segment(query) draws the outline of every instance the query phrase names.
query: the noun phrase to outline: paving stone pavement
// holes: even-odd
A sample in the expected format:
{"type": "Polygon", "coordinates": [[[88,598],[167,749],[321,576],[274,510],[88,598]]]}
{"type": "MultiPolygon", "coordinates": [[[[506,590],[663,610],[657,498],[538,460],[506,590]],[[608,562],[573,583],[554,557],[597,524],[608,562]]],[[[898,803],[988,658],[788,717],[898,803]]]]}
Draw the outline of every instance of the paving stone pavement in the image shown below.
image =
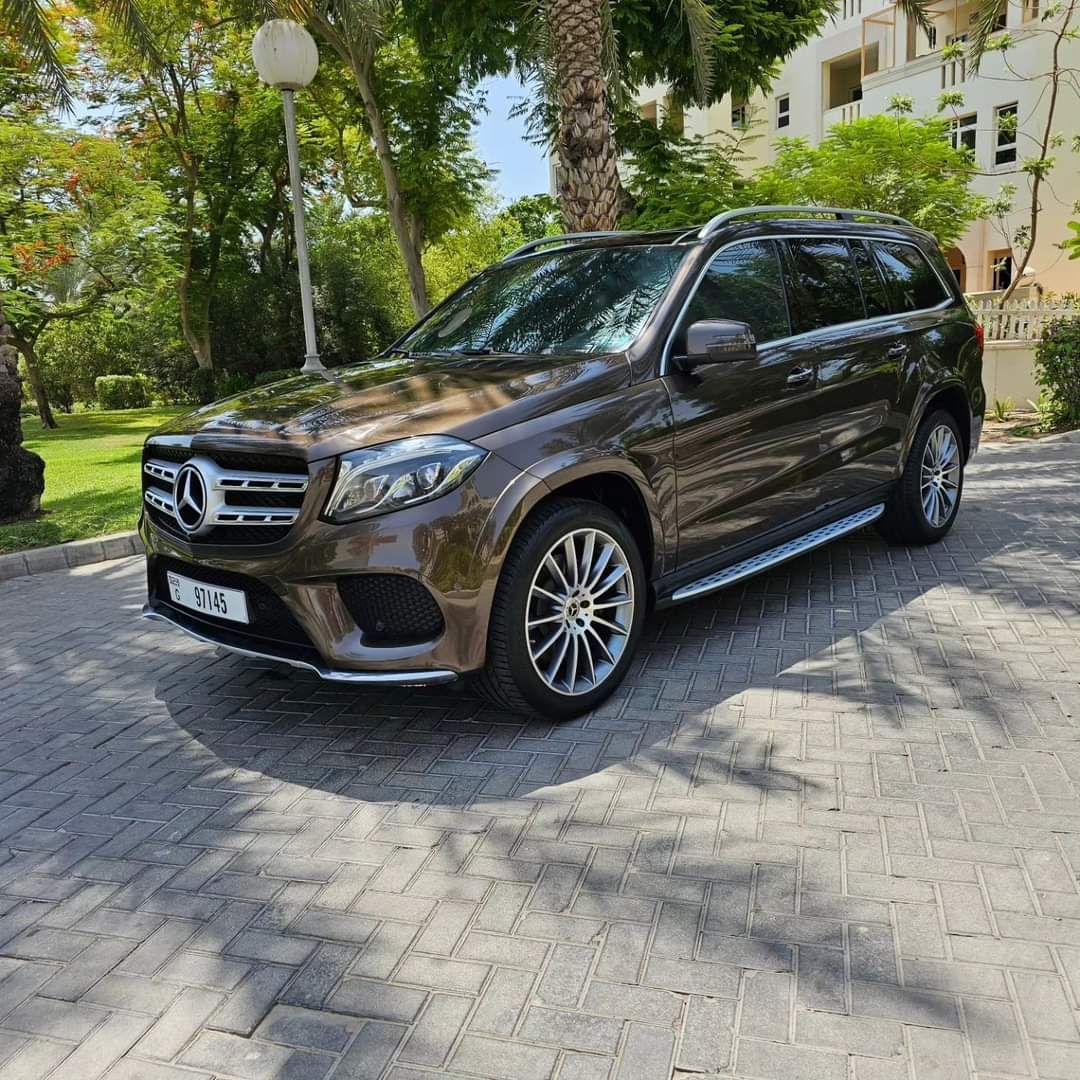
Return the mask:
{"type": "Polygon", "coordinates": [[[725,593],[657,616],[627,687],[598,713],[571,724],[530,723],[483,708],[466,687],[423,691],[348,691],[239,660],[138,619],[143,567],[131,559],[0,584],[0,1075],[3,1079],[152,1080],[480,1077],[519,1080],[714,1076],[784,1080],[1077,1080],[1080,1069],[1080,444],[986,448],[972,469],[960,524],[944,544],[922,550],[891,549],[867,531],[725,593]]]}

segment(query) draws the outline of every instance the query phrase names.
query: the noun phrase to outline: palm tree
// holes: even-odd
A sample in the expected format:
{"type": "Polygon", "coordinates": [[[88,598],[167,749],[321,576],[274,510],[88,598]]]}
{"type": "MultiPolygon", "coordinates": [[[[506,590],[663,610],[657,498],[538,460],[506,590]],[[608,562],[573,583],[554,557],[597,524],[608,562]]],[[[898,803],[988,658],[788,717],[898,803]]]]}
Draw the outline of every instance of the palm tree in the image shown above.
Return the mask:
{"type": "MultiPolygon", "coordinates": [[[[618,51],[612,24],[612,0],[534,0],[531,11],[535,36],[533,70],[544,91],[555,122],[554,146],[558,162],[556,184],[564,223],[569,232],[615,229],[626,201],[617,166],[618,156],[612,133],[610,103],[622,91],[618,70],[618,51]]],[[[705,0],[675,0],[689,29],[699,99],[706,99],[712,80],[712,45],[717,31],[716,21],[705,0]]]]}
{"type": "MultiPolygon", "coordinates": [[[[52,5],[44,0],[0,0],[0,26],[18,42],[46,92],[65,113],[72,111],[74,104],[67,73],[60,54],[60,44],[50,10],[52,5]]],[[[130,41],[143,52],[149,61],[156,62],[157,52],[153,37],[146,25],[137,0],[100,0],[99,7],[130,41]]]]}

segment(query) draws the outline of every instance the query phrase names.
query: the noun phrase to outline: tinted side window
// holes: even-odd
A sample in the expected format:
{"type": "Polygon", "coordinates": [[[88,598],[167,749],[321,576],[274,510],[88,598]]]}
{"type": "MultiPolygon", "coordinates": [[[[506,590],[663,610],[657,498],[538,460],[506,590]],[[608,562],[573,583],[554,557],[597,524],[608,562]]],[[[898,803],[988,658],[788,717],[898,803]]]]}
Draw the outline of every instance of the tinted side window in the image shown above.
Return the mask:
{"type": "Polygon", "coordinates": [[[756,241],[736,244],[718,253],[703,277],[687,309],[681,329],[679,348],[684,347],[686,327],[697,321],[707,319],[730,319],[749,323],[758,342],[766,342],[788,336],[790,332],[786,301],[777,252],[773,241],[756,241]]]}
{"type": "Polygon", "coordinates": [[[935,306],[949,297],[941,282],[921,252],[912,245],[900,243],[872,241],[871,246],[877,257],[890,296],[892,312],[900,312],[917,310],[935,306]]]}
{"type": "Polygon", "coordinates": [[[792,284],[792,321],[794,333],[801,333],[824,327],[863,319],[865,315],[858,279],[846,241],[829,239],[786,240],[792,284]]]}
{"type": "Polygon", "coordinates": [[[865,241],[857,240],[851,243],[852,252],[858,272],[868,318],[891,313],[891,307],[881,274],[865,241]]]}

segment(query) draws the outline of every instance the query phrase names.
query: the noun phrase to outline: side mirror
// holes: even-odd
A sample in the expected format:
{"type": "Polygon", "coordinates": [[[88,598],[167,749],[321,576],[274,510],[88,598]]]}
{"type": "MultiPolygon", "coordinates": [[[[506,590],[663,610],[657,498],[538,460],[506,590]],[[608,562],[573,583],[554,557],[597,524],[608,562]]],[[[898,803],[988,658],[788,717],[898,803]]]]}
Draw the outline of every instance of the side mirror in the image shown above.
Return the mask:
{"type": "Polygon", "coordinates": [[[678,359],[684,371],[707,364],[748,360],[756,357],[756,341],[749,324],[733,320],[717,319],[699,321],[692,324],[686,332],[686,355],[678,359]]]}

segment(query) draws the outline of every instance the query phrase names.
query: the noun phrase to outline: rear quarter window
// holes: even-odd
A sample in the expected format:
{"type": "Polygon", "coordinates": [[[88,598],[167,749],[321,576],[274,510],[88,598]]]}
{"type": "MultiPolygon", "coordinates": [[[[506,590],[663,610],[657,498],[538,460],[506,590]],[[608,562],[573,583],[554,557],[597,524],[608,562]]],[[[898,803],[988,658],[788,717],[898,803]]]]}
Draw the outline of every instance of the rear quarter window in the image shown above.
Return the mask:
{"type": "Polygon", "coordinates": [[[918,248],[911,244],[883,241],[871,241],[870,246],[876,258],[884,280],[892,311],[898,313],[919,310],[934,307],[949,299],[949,294],[926,258],[918,248]]]}

